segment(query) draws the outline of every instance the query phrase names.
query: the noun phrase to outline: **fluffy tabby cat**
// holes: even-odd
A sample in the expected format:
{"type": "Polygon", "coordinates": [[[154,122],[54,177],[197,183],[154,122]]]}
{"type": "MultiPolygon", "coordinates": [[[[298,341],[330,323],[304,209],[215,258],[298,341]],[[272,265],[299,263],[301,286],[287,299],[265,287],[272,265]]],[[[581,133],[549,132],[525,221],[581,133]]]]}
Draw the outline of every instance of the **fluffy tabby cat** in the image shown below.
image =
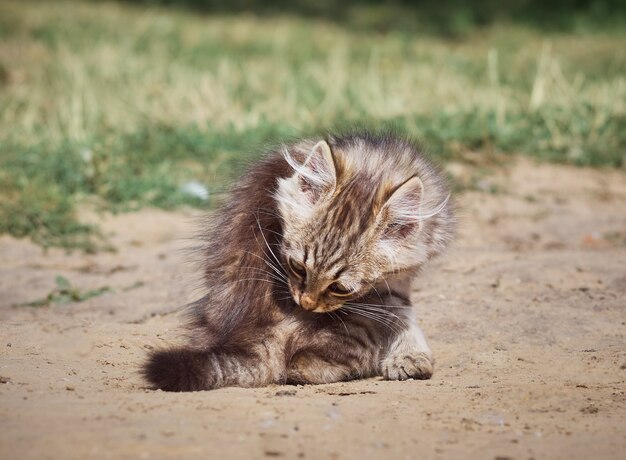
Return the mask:
{"type": "Polygon", "coordinates": [[[433,359],[430,348],[416,322],[410,300],[411,284],[423,265],[445,248],[453,233],[453,213],[447,186],[442,177],[411,142],[395,137],[363,134],[302,141],[274,151],[252,167],[235,185],[226,204],[213,216],[204,251],[206,295],[191,306],[190,339],[186,347],[154,351],[143,369],[145,378],[156,388],[171,391],[205,390],[228,386],[256,387],[274,383],[325,383],[381,375],[390,380],[427,379],[433,374],[433,359]]]}

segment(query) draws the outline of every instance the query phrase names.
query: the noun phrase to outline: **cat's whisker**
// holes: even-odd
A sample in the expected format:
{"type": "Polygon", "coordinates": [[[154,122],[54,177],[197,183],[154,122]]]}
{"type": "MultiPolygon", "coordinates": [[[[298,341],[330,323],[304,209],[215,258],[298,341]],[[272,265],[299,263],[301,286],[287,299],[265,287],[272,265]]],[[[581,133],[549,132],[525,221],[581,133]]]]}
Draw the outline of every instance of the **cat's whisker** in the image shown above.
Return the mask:
{"type": "Polygon", "coordinates": [[[245,266],[241,268],[243,269],[242,270],[248,269],[251,270],[261,271],[265,273],[271,274],[271,275],[275,276],[277,275],[273,272],[271,272],[262,268],[253,266],[245,266]]]}
{"type": "Polygon", "coordinates": [[[276,267],[272,264],[265,261],[267,266],[271,269],[272,269],[272,272],[276,278],[277,277],[280,281],[281,282],[287,284],[287,279],[285,275],[283,275],[281,271],[276,267]]]}
{"type": "MultiPolygon", "coordinates": [[[[262,257],[257,254],[254,253],[250,251],[244,250],[244,252],[250,255],[259,259],[265,263],[268,264],[268,261],[262,257]]],[[[264,255],[266,254],[262,251],[264,255]]],[[[272,266],[272,268],[276,268],[274,267],[272,266]]]]}
{"type": "MultiPolygon", "coordinates": [[[[270,262],[266,259],[260,256],[249,251],[244,251],[247,253],[251,255],[260,259],[261,260],[273,270],[280,278],[284,278],[285,283],[287,280],[286,276],[275,266],[270,262]]],[[[265,251],[262,251],[264,255],[265,255],[265,251]]]]}
{"type": "Polygon", "coordinates": [[[400,305],[378,304],[371,304],[356,302],[349,302],[350,305],[367,306],[372,307],[376,307],[392,309],[405,309],[409,310],[415,308],[411,305],[400,305]]]}
{"type": "MultiPolygon", "coordinates": [[[[268,250],[269,250],[270,254],[274,260],[278,265],[282,265],[280,261],[274,252],[269,245],[261,227],[260,222],[258,218],[258,215],[255,216],[257,224],[257,225],[261,233],[261,237],[262,237],[268,250]]],[[[275,266],[274,269],[278,271],[275,266]]],[[[263,250],[264,254],[266,253],[263,250]]],[[[256,239],[256,234],[255,237],[256,239]]],[[[268,262],[270,261],[265,261],[268,262]]]]}
{"type": "Polygon", "coordinates": [[[274,234],[278,236],[282,236],[282,234],[273,230],[266,228],[263,229],[268,232],[269,233],[270,233],[274,234]]]}
{"type": "Polygon", "coordinates": [[[254,271],[262,273],[266,275],[272,279],[280,283],[286,283],[286,278],[282,278],[278,277],[275,273],[256,267],[253,267],[250,266],[246,267],[242,267],[249,270],[254,270],[254,271]]]}
{"type": "MultiPolygon", "coordinates": [[[[282,234],[280,233],[265,227],[264,227],[262,231],[266,231],[266,232],[274,234],[280,237],[282,237],[282,234]]],[[[254,216],[257,218],[257,222],[259,223],[259,227],[261,228],[260,226],[260,222],[258,218],[258,217],[254,216]]]]}
{"type": "Polygon", "coordinates": [[[371,286],[373,290],[374,290],[381,301],[382,303],[383,301],[383,300],[380,294],[376,288],[373,284],[366,280],[364,280],[367,284],[371,286]]]}
{"type": "Polygon", "coordinates": [[[353,311],[366,312],[379,315],[382,317],[390,317],[399,318],[394,314],[386,310],[381,310],[370,307],[361,306],[361,305],[344,304],[344,307],[348,307],[349,310],[353,311]]]}
{"type": "Polygon", "coordinates": [[[284,216],[283,216],[279,213],[266,208],[258,208],[256,213],[260,213],[275,217],[279,219],[284,221],[285,220],[284,216]]]}
{"type": "Polygon", "coordinates": [[[358,308],[365,309],[363,310],[379,313],[385,315],[391,316],[395,318],[399,321],[406,325],[406,323],[403,318],[402,318],[393,312],[388,309],[382,308],[376,307],[378,306],[359,305],[358,308]]]}
{"type": "Polygon", "coordinates": [[[372,312],[368,312],[358,309],[353,309],[347,308],[347,310],[355,314],[359,315],[376,322],[388,328],[395,333],[401,332],[401,330],[398,326],[394,324],[393,320],[383,316],[376,314],[372,312]]]}
{"type": "MultiPolygon", "coordinates": [[[[255,215],[255,219],[260,232],[265,244],[270,252],[271,255],[276,262],[280,264],[280,262],[270,247],[268,243],[263,230],[264,230],[261,226],[260,221],[258,215],[255,215]]],[[[268,229],[264,229],[267,231],[272,232],[272,231],[268,229]]],[[[283,236],[279,234],[277,234],[279,233],[273,232],[280,236],[283,236]]]]}
{"type": "Polygon", "coordinates": [[[387,288],[389,296],[390,294],[391,296],[391,289],[385,277],[381,277],[385,284],[387,288]]]}
{"type": "Polygon", "coordinates": [[[396,320],[401,323],[406,327],[408,326],[405,320],[391,311],[387,310],[383,308],[378,308],[378,306],[373,306],[362,304],[350,304],[349,306],[353,307],[357,306],[357,310],[361,311],[365,311],[371,314],[379,315],[382,317],[392,317],[396,320]]]}
{"type": "Polygon", "coordinates": [[[375,307],[394,309],[396,308],[400,309],[404,308],[406,309],[410,309],[415,308],[411,305],[403,304],[399,305],[387,304],[383,302],[379,303],[370,303],[355,301],[349,301],[351,302],[346,302],[346,304],[353,305],[359,305],[375,307]]]}
{"type": "Polygon", "coordinates": [[[357,307],[360,309],[367,311],[379,313],[397,318],[399,317],[396,314],[389,310],[387,310],[383,308],[377,308],[372,306],[358,305],[357,307]]]}
{"type": "Polygon", "coordinates": [[[285,283],[287,282],[287,278],[285,274],[277,267],[272,263],[266,260],[265,262],[267,266],[271,268],[285,283]]]}

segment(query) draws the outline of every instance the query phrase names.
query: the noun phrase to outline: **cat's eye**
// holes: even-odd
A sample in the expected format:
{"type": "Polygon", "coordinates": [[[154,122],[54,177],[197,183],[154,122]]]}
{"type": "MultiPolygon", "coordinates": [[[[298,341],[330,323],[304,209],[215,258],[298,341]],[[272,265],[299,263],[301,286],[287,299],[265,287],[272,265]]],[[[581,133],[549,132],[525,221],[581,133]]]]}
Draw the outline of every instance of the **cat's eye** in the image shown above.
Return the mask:
{"type": "Polygon", "coordinates": [[[330,285],[329,284],[328,291],[333,295],[339,297],[345,297],[350,295],[353,294],[353,291],[347,288],[340,283],[339,282],[335,282],[330,285]]]}
{"type": "Polygon", "coordinates": [[[288,265],[293,274],[303,279],[307,278],[306,277],[306,268],[300,263],[290,258],[288,260],[288,265]]]}

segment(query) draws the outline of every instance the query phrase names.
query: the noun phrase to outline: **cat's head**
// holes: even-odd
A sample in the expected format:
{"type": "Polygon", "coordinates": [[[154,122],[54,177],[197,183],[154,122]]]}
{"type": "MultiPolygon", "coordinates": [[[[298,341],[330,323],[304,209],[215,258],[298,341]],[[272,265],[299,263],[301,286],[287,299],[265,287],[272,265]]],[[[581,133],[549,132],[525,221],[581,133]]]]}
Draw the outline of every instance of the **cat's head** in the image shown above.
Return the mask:
{"type": "Polygon", "coordinates": [[[425,163],[408,144],[392,144],[385,147],[409,150],[404,152],[382,152],[356,144],[339,145],[324,141],[303,143],[284,149],[284,157],[293,169],[293,175],[279,180],[276,196],[278,210],[282,217],[283,237],[280,250],[288,277],[289,289],[296,303],[307,310],[323,313],[338,309],[345,303],[364,296],[373,290],[375,286],[400,273],[415,270],[441,249],[449,236],[449,228],[439,235],[432,221],[446,208],[447,198],[445,186],[433,183],[433,192],[430,201],[425,200],[425,176],[432,182],[433,171],[424,170],[425,163]],[[432,207],[433,199],[439,204],[436,210],[432,207]]]}

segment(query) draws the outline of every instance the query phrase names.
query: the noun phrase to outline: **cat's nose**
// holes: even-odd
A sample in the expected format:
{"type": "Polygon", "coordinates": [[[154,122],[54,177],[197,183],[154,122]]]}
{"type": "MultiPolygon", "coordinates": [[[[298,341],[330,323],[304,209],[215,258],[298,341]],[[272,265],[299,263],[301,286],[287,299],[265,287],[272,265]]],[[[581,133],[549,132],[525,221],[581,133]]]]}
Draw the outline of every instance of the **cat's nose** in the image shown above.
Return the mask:
{"type": "Polygon", "coordinates": [[[303,293],[300,299],[300,304],[304,309],[309,310],[314,310],[317,306],[317,302],[312,295],[308,293],[303,293]]]}

